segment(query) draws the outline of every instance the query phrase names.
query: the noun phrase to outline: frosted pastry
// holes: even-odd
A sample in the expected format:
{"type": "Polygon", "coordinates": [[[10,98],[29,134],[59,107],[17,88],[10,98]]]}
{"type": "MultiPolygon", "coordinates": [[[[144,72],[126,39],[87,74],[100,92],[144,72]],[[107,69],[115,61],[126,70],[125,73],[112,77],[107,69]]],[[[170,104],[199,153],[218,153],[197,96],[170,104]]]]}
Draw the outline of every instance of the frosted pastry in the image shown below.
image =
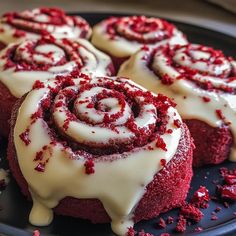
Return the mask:
{"type": "Polygon", "coordinates": [[[226,56],[221,52],[212,48],[200,45],[189,44],[185,46],[166,46],[154,49],[148,48],[142,49],[123,64],[118,75],[127,76],[139,84],[156,93],[160,92],[174,99],[177,104],[177,109],[186,122],[195,141],[196,148],[194,152],[194,158],[193,160],[194,166],[200,166],[206,164],[216,164],[220,163],[229,157],[232,161],[236,161],[236,97],[235,93],[236,85],[236,63],[234,59],[226,56]]]}
{"type": "Polygon", "coordinates": [[[110,57],[96,49],[86,40],[82,39],[78,39],[77,41],[72,41],[68,39],[56,39],[51,36],[46,36],[37,40],[25,40],[25,42],[10,44],[7,48],[0,52],[0,123],[0,133],[7,137],[9,130],[9,126],[7,121],[10,117],[11,110],[15,100],[31,90],[34,86],[38,87],[45,81],[49,79],[53,79],[58,75],[67,75],[71,73],[93,73],[97,75],[111,75],[115,72],[110,57]]]}
{"type": "Polygon", "coordinates": [[[13,111],[11,122],[11,132],[8,150],[8,158],[12,172],[25,195],[33,197],[33,205],[29,217],[30,223],[38,226],[49,225],[53,218],[53,210],[57,213],[91,220],[95,223],[111,222],[112,230],[119,235],[125,235],[129,227],[143,219],[149,219],[172,208],[183,204],[189,188],[192,175],[192,141],[188,130],[182,121],[172,102],[166,97],[162,95],[154,95],[127,79],[123,78],[94,77],[84,76],[76,79],[71,79],[70,83],[55,86],[50,85],[32,90],[24,97],[17,101],[13,111]]]}
{"type": "Polygon", "coordinates": [[[10,12],[3,15],[0,19],[0,48],[3,48],[10,43],[21,41],[28,39],[38,39],[43,35],[47,35],[49,34],[58,39],[64,38],[73,39],[83,38],[88,39],[91,34],[91,29],[89,25],[86,20],[79,16],[72,16],[66,15],[62,9],[54,8],[37,8],[32,10],[26,10],[22,12],[10,12]]]}
{"type": "Polygon", "coordinates": [[[126,17],[113,17],[106,19],[94,26],[93,31],[92,38],[92,42],[96,47],[105,52],[109,54],[112,58],[116,67],[119,68],[120,64],[145,45],[152,47],[156,47],[167,43],[172,44],[178,44],[180,45],[188,43],[183,33],[177,29],[174,25],[162,19],[152,17],[140,16],[128,16],[126,17]]]}

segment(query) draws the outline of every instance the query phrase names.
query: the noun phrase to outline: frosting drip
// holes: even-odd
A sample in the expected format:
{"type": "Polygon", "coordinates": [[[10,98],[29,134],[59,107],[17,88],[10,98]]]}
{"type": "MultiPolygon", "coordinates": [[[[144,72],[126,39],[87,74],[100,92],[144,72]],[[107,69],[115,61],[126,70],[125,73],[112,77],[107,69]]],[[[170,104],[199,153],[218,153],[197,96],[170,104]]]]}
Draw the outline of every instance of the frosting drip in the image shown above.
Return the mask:
{"type": "Polygon", "coordinates": [[[7,13],[1,18],[0,23],[1,31],[0,36],[0,40],[7,45],[12,42],[21,41],[26,38],[34,39],[38,39],[42,35],[50,34],[59,39],[66,38],[74,39],[83,38],[89,38],[91,34],[91,29],[88,23],[82,18],[78,16],[67,16],[63,10],[55,8],[37,8],[37,9],[22,11],[24,12],[13,12],[7,13]]]}
{"type": "Polygon", "coordinates": [[[121,76],[128,76],[138,83],[144,86],[148,89],[156,93],[161,92],[174,99],[177,104],[177,108],[181,115],[185,119],[198,119],[203,121],[214,127],[219,127],[225,125],[229,127],[234,138],[234,142],[231,153],[230,159],[236,161],[236,124],[234,121],[236,117],[236,97],[235,93],[236,85],[236,63],[232,58],[228,58],[221,52],[205,46],[188,44],[184,46],[168,46],[152,50],[141,50],[122,66],[118,74],[121,76]],[[148,81],[143,79],[147,77],[148,81]]]}
{"type": "Polygon", "coordinates": [[[55,78],[58,75],[66,75],[76,71],[76,72],[87,73],[95,73],[98,75],[111,75],[113,72],[112,64],[109,57],[96,49],[87,41],[82,39],[75,41],[65,39],[59,40],[52,37],[43,37],[42,39],[36,40],[27,40],[21,43],[10,44],[7,48],[0,53],[0,79],[15,97],[20,97],[27,92],[31,90],[36,81],[44,81],[55,78]]]}
{"type": "Polygon", "coordinates": [[[81,199],[86,198],[94,198],[100,200],[111,219],[111,225],[114,232],[119,235],[125,235],[128,227],[133,226],[132,216],[135,208],[145,192],[146,186],[150,183],[157,172],[161,170],[163,166],[161,160],[165,160],[167,164],[174,155],[178,146],[182,130],[174,125],[174,120],[178,119],[181,123],[180,117],[169,99],[162,95],[155,96],[123,78],[93,78],[86,77],[72,80],[69,86],[63,85],[59,91],[47,87],[33,90],[26,97],[19,110],[14,132],[14,139],[19,165],[23,175],[27,182],[33,199],[33,205],[30,215],[30,222],[36,225],[48,225],[52,219],[52,210],[64,197],[69,196],[81,199]]]}
{"type": "Polygon", "coordinates": [[[143,45],[147,45],[155,47],[164,44],[168,43],[173,44],[178,44],[182,45],[187,43],[187,41],[182,33],[175,28],[175,26],[161,19],[142,16],[132,16],[128,17],[112,17],[108,19],[103,21],[95,26],[93,30],[92,43],[99,48],[117,57],[127,57],[139,50],[143,45]]]}

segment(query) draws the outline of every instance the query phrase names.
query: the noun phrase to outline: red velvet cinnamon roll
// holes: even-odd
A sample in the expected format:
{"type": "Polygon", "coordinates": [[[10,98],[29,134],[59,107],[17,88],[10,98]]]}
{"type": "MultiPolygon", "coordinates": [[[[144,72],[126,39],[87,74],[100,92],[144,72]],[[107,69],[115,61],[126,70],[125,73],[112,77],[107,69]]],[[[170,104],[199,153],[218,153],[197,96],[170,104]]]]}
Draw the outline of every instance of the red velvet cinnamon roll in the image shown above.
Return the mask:
{"type": "Polygon", "coordinates": [[[0,21],[0,48],[3,48],[10,43],[26,39],[38,39],[41,35],[49,34],[56,38],[66,38],[73,39],[84,38],[88,39],[91,34],[91,29],[88,23],[82,18],[78,16],[70,16],[66,15],[64,11],[60,9],[54,8],[39,8],[31,10],[26,10],[22,12],[12,12],[4,14],[0,21]]]}
{"type": "Polygon", "coordinates": [[[236,161],[236,124],[235,120],[236,114],[236,62],[231,58],[225,56],[222,52],[209,47],[198,45],[190,44],[185,46],[167,46],[157,49],[146,49],[141,50],[122,66],[119,75],[127,76],[131,77],[134,81],[144,86],[148,89],[154,92],[161,92],[173,98],[177,104],[177,108],[181,115],[185,120],[195,141],[196,148],[194,152],[194,158],[193,160],[194,166],[200,166],[206,164],[217,164],[223,161],[230,156],[231,160],[236,161]]]}
{"type": "Polygon", "coordinates": [[[120,64],[123,62],[138,50],[144,45],[148,45],[154,47],[162,45],[167,43],[174,44],[178,44],[182,45],[187,43],[185,36],[172,24],[164,20],[157,18],[142,16],[131,16],[127,17],[112,17],[103,21],[96,25],[93,29],[92,42],[96,47],[109,54],[113,58],[115,66],[119,68],[120,64]]]}
{"type": "Polygon", "coordinates": [[[127,228],[133,226],[134,222],[154,217],[160,213],[182,204],[188,191],[192,174],[192,142],[188,130],[181,120],[171,101],[163,95],[154,95],[126,79],[120,78],[97,77],[91,78],[86,76],[78,79],[66,79],[67,83],[57,87],[51,85],[33,90],[17,102],[13,111],[11,126],[11,132],[8,150],[8,158],[11,169],[24,194],[32,196],[33,204],[29,218],[32,224],[40,226],[49,224],[53,217],[53,209],[58,213],[88,219],[95,223],[111,222],[112,230],[119,235],[125,235],[127,228]]]}
{"type": "Polygon", "coordinates": [[[93,73],[97,75],[112,75],[114,71],[111,59],[108,56],[94,48],[88,41],[81,39],[75,41],[71,41],[67,39],[55,39],[52,37],[45,37],[38,40],[25,40],[24,42],[11,44],[0,53],[0,113],[2,114],[0,117],[0,133],[7,137],[9,128],[7,121],[9,119],[12,106],[16,99],[20,97],[27,92],[31,90],[34,85],[40,86],[43,81],[54,78],[58,75],[65,75],[76,72],[77,73],[93,73]]]}

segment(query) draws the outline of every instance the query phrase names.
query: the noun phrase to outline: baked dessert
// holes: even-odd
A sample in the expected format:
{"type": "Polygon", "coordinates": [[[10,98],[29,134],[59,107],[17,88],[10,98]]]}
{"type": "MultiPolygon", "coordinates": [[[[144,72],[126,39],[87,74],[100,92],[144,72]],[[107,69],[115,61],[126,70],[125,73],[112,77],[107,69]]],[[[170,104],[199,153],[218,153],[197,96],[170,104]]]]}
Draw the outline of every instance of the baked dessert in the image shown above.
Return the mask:
{"type": "Polygon", "coordinates": [[[3,48],[10,43],[24,40],[25,38],[30,39],[38,39],[41,35],[45,35],[49,34],[56,38],[66,38],[73,39],[84,38],[88,39],[91,34],[91,29],[88,23],[82,18],[78,16],[70,16],[66,15],[62,9],[54,8],[38,8],[31,10],[26,10],[22,12],[10,12],[3,15],[0,20],[0,49],[3,48]]]}
{"type": "Polygon", "coordinates": [[[185,36],[172,24],[162,19],[150,17],[142,16],[127,16],[125,17],[112,17],[101,22],[94,26],[93,31],[92,38],[92,42],[96,47],[105,52],[109,54],[113,59],[114,63],[117,68],[127,59],[138,50],[145,45],[156,47],[167,43],[174,44],[178,44],[182,45],[187,43],[185,36]]]}
{"type": "Polygon", "coordinates": [[[51,36],[46,36],[37,40],[25,40],[24,42],[11,44],[6,48],[0,52],[0,123],[0,133],[6,137],[9,132],[9,126],[7,121],[10,117],[12,107],[17,98],[29,91],[35,86],[40,86],[41,83],[46,80],[55,78],[56,75],[65,75],[71,73],[94,73],[97,75],[112,75],[114,71],[111,59],[106,55],[93,47],[87,40],[79,39],[77,41],[73,41],[66,39],[56,39],[51,36]]]}
{"type": "MultiPolygon", "coordinates": [[[[93,77],[84,76],[76,79],[69,77],[65,79],[66,84],[55,85],[49,84],[42,88],[36,88],[17,101],[14,107],[11,120],[11,131],[8,149],[8,158],[11,170],[23,193],[33,198],[33,205],[29,218],[30,222],[35,225],[41,226],[50,224],[53,218],[53,210],[57,213],[91,220],[95,223],[103,223],[111,221],[111,225],[114,232],[119,235],[125,235],[126,231],[135,223],[143,219],[149,219],[161,213],[183,204],[189,188],[192,175],[192,153],[193,145],[188,129],[181,119],[172,102],[166,97],[162,95],[154,95],[125,78],[93,77]]],[[[52,82],[58,84],[57,80],[52,82]]]]}
{"type": "Polygon", "coordinates": [[[154,92],[160,92],[173,98],[177,104],[177,109],[182,117],[186,122],[195,141],[196,148],[194,152],[193,162],[194,166],[199,166],[207,164],[217,164],[222,162],[230,156],[231,160],[236,161],[236,124],[235,120],[236,112],[236,97],[235,93],[236,83],[236,63],[233,58],[226,57],[222,52],[209,47],[200,45],[189,44],[184,46],[166,46],[156,49],[146,48],[141,50],[128,61],[123,64],[119,73],[120,76],[127,76],[139,84],[154,92]]]}

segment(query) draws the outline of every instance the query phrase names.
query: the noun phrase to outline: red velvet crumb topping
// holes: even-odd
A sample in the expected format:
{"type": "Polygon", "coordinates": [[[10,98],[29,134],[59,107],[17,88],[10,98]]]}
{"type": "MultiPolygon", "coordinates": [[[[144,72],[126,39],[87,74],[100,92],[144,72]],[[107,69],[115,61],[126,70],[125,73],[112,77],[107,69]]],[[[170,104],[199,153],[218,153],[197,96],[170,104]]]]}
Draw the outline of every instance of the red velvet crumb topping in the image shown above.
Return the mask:
{"type": "Polygon", "coordinates": [[[204,96],[202,97],[203,101],[207,103],[211,101],[212,100],[208,97],[204,96]]]}
{"type": "Polygon", "coordinates": [[[41,80],[36,80],[32,88],[34,89],[38,89],[43,88],[45,87],[43,82],[39,81],[41,80]]]}
{"type": "Polygon", "coordinates": [[[85,168],[85,173],[89,175],[95,173],[94,164],[95,163],[91,160],[87,160],[84,164],[85,168]]]}
{"type": "Polygon", "coordinates": [[[209,192],[207,188],[204,186],[200,186],[200,188],[196,191],[195,192],[190,202],[195,206],[199,208],[206,208],[207,204],[210,200],[209,192]]]}
{"type": "Polygon", "coordinates": [[[160,148],[165,151],[167,151],[166,144],[163,139],[162,137],[158,136],[157,135],[156,146],[156,147],[160,148]]]}
{"type": "Polygon", "coordinates": [[[182,127],[181,126],[181,121],[179,119],[175,119],[174,121],[174,125],[178,128],[182,127]]]}
{"type": "Polygon", "coordinates": [[[182,216],[184,215],[180,215],[175,229],[177,232],[184,232],[186,229],[186,219],[182,216]]]}
{"type": "Polygon", "coordinates": [[[166,223],[164,219],[160,217],[159,222],[157,224],[158,227],[163,229],[166,228],[166,223]]]}
{"type": "Polygon", "coordinates": [[[40,164],[39,162],[35,168],[36,171],[40,172],[44,172],[45,170],[45,163],[40,162],[40,164]]]}
{"type": "Polygon", "coordinates": [[[133,227],[129,227],[127,232],[126,235],[127,236],[135,236],[137,232],[135,231],[133,227]]]}
{"type": "Polygon", "coordinates": [[[182,205],[180,212],[181,216],[182,214],[186,219],[190,219],[196,222],[198,222],[202,219],[203,215],[203,214],[198,208],[191,204],[187,204],[183,206],[182,205]]]}
{"type": "Polygon", "coordinates": [[[25,144],[27,147],[31,142],[31,140],[29,138],[29,129],[26,129],[24,132],[19,135],[20,138],[25,144]]]}

